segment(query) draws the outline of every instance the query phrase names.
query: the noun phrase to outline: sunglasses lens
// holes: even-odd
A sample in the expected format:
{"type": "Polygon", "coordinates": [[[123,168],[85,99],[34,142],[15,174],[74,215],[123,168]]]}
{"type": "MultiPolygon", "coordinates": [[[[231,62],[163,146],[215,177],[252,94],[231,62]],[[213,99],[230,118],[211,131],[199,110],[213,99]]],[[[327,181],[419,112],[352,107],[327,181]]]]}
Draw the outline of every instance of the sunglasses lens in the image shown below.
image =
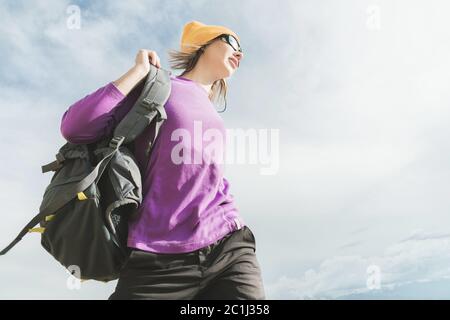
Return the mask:
{"type": "Polygon", "coordinates": [[[226,34],[226,35],[221,36],[221,40],[222,39],[228,43],[235,51],[239,51],[242,52],[242,51],[237,40],[231,35],[226,34]]]}
{"type": "Polygon", "coordinates": [[[229,35],[229,42],[232,47],[236,50],[239,50],[240,52],[240,47],[237,41],[233,36],[229,35]]]}

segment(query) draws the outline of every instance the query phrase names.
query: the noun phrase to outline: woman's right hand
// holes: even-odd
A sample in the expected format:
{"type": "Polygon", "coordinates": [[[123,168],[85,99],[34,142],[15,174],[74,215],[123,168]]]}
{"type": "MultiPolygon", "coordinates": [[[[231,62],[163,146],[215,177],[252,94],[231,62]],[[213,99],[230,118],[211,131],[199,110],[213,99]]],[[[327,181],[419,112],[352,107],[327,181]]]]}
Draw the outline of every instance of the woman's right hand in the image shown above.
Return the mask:
{"type": "Polygon", "coordinates": [[[158,68],[161,68],[160,59],[155,51],[151,50],[144,49],[140,49],[137,54],[135,60],[135,67],[139,69],[145,74],[149,73],[150,67],[150,63],[158,68]]]}
{"type": "Polygon", "coordinates": [[[151,50],[144,49],[140,49],[137,54],[135,60],[135,65],[118,79],[112,82],[123,95],[127,95],[142,79],[146,77],[150,70],[150,63],[154,65],[158,68],[161,68],[160,60],[158,56],[155,51],[151,50]]]}

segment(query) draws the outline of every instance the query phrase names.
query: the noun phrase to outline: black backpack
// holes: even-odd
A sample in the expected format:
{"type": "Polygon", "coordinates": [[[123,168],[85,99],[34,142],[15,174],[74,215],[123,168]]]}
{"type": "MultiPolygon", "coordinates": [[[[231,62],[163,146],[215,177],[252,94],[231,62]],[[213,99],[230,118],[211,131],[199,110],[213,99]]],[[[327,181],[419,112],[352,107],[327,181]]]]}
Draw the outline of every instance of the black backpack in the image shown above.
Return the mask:
{"type": "Polygon", "coordinates": [[[164,107],[171,90],[170,71],[151,65],[149,73],[140,83],[145,82],[140,96],[127,114],[115,128],[113,133],[107,137],[90,144],[74,144],[68,142],[60,148],[56,156],[56,160],[42,167],[42,172],[55,171],[50,183],[45,190],[39,212],[22,230],[18,235],[0,254],[4,255],[29,232],[41,232],[41,245],[74,276],[82,280],[95,280],[107,282],[118,278],[121,269],[129,256],[131,249],[127,247],[128,219],[135,214],[142,202],[142,178],[137,162],[133,154],[135,138],[151,124],[154,128],[154,134],[145,153],[149,156],[159,131],[161,125],[167,117],[164,107]]]}

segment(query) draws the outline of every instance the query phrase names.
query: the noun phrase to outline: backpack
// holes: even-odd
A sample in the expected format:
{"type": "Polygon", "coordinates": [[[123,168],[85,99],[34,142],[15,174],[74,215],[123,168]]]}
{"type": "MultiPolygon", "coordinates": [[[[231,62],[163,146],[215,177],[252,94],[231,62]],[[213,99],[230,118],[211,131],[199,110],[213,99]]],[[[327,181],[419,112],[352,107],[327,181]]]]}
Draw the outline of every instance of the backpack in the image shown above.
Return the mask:
{"type": "Polygon", "coordinates": [[[87,144],[74,144],[68,142],[61,147],[56,155],[56,160],[41,167],[43,172],[54,171],[51,181],[45,190],[38,214],[22,229],[18,235],[0,254],[4,255],[22,239],[28,232],[39,232],[41,236],[41,245],[49,253],[73,275],[81,280],[94,280],[106,282],[117,279],[121,270],[128,258],[131,251],[127,246],[128,220],[136,215],[142,202],[142,178],[137,162],[133,154],[135,138],[152,124],[155,133],[146,150],[147,160],[157,137],[160,127],[167,117],[164,106],[171,92],[170,71],[150,65],[150,71],[140,82],[145,81],[142,91],[136,102],[126,115],[114,129],[112,134],[95,142],[87,144]]]}

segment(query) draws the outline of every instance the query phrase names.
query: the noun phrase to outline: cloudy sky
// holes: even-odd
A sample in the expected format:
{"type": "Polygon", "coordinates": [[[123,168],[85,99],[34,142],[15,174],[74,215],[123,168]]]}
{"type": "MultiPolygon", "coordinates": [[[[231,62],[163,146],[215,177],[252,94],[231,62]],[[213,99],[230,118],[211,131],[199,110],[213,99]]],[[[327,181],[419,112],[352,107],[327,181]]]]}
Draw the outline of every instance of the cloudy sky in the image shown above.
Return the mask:
{"type": "MultiPolygon", "coordinates": [[[[450,298],[450,175],[449,118],[450,42],[449,3],[445,1],[404,0],[254,1],[36,1],[3,1],[0,5],[0,142],[3,164],[0,168],[0,197],[3,217],[0,226],[0,247],[6,246],[37,211],[51,173],[42,174],[40,166],[52,160],[58,148],[65,142],[59,130],[62,114],[72,103],[123,74],[133,65],[136,52],[141,48],[157,50],[164,67],[169,68],[167,49],[178,49],[183,24],[192,20],[229,27],[239,35],[245,55],[238,71],[229,81],[227,112],[221,114],[228,129],[279,129],[279,169],[272,175],[261,174],[264,163],[226,164],[226,175],[242,216],[254,233],[268,299],[379,299],[450,298]],[[80,29],[73,28],[72,5],[80,10],[80,29]]],[[[0,257],[0,299],[107,299],[117,283],[84,282],[79,290],[69,289],[67,272],[40,246],[39,234],[31,234],[5,256],[0,257]]]]}

